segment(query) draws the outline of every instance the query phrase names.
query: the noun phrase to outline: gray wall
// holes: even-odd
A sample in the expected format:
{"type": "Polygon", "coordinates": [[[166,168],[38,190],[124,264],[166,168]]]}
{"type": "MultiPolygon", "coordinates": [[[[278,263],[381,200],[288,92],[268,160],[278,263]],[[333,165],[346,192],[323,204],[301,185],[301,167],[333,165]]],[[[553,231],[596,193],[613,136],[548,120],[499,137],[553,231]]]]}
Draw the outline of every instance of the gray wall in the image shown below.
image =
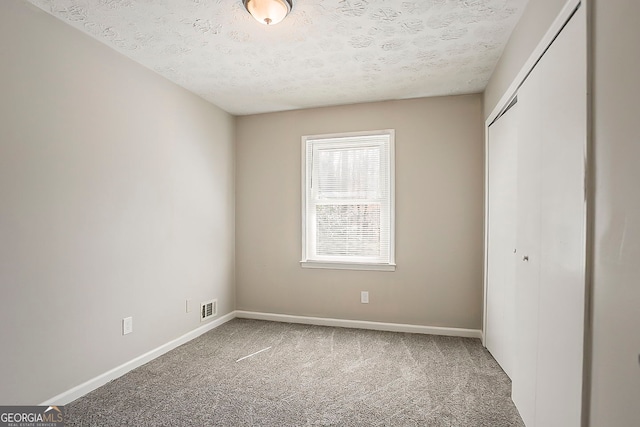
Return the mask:
{"type": "Polygon", "coordinates": [[[0,400],[2,404],[35,404],[82,383],[200,326],[197,309],[186,315],[185,298],[192,298],[195,303],[217,296],[221,315],[234,310],[234,118],[56,19],[20,1],[0,1],[0,291],[0,341],[1,345],[0,400]],[[134,333],[121,336],[121,318],[134,317],[134,333]]]}
{"type": "Polygon", "coordinates": [[[597,0],[590,2],[593,9],[593,138],[595,158],[595,209],[593,299],[593,344],[591,426],[635,426],[640,424],[640,367],[637,362],[640,351],[640,179],[640,130],[639,126],[640,110],[638,102],[640,98],[640,57],[638,49],[640,34],[638,23],[640,4],[637,0],[597,0]]]}
{"type": "Polygon", "coordinates": [[[482,312],[482,256],[483,178],[482,95],[470,95],[354,105],[239,117],[237,121],[236,206],[236,261],[237,309],[261,312],[437,326],[480,329],[482,312]],[[301,135],[382,129],[395,128],[396,135],[396,272],[384,272],[304,269],[299,264],[301,256],[301,135]],[[370,291],[370,304],[360,304],[360,290],[370,291]]]}

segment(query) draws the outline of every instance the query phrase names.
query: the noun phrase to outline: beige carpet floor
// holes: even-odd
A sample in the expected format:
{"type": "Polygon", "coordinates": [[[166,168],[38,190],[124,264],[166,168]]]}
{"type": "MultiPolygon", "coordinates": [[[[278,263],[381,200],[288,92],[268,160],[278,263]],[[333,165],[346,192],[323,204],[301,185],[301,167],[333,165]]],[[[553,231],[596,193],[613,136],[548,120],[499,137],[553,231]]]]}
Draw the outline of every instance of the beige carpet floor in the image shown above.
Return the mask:
{"type": "Polygon", "coordinates": [[[478,339],[385,332],[235,319],[66,405],[69,426],[375,426],[430,426],[485,427],[524,426],[510,398],[510,381],[478,339]]]}

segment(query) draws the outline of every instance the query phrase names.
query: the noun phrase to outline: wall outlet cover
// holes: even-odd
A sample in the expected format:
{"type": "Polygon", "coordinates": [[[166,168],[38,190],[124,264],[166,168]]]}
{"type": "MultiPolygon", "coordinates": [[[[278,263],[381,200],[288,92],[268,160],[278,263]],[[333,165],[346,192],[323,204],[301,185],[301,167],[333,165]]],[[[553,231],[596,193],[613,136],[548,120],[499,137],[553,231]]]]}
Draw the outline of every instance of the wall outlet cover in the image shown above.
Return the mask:
{"type": "Polygon", "coordinates": [[[367,291],[361,291],[361,303],[366,304],[370,303],[369,302],[369,292],[367,291]]]}
{"type": "Polygon", "coordinates": [[[133,332],[133,322],[132,317],[126,317],[128,318],[123,318],[122,323],[122,335],[126,335],[133,332]]]}

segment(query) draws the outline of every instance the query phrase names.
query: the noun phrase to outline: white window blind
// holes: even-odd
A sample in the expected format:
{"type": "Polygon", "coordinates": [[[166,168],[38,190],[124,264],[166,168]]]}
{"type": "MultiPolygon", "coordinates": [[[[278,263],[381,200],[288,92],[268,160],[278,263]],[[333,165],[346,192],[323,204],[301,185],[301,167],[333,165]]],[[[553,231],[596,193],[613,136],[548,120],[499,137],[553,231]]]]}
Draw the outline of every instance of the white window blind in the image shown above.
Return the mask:
{"type": "Polygon", "coordinates": [[[394,267],[393,246],[393,130],[326,136],[303,136],[303,267],[376,269],[390,270],[394,267]]]}

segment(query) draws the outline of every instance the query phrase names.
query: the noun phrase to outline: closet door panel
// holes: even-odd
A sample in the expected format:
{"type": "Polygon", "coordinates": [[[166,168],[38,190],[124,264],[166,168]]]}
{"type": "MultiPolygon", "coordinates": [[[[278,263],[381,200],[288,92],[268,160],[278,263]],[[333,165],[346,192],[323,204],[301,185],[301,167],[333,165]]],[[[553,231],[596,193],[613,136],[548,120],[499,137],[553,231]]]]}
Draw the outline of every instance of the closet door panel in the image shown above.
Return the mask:
{"type": "Polygon", "coordinates": [[[512,398],[523,420],[528,427],[535,427],[538,339],[540,258],[541,172],[540,166],[541,162],[540,125],[529,119],[536,114],[537,105],[529,101],[530,88],[524,87],[518,92],[518,163],[517,199],[516,276],[515,303],[516,307],[516,317],[515,364],[512,385],[512,398]]]}
{"type": "Polygon", "coordinates": [[[540,135],[541,141],[542,180],[541,249],[539,339],[536,421],[538,426],[559,427],[579,427],[581,419],[585,290],[585,219],[586,215],[585,192],[586,119],[587,115],[586,90],[586,24],[585,11],[583,6],[577,12],[544,56],[534,71],[536,75],[531,84],[535,86],[536,102],[545,107],[540,109],[536,118],[541,125],[540,135]]]}
{"type": "Polygon", "coordinates": [[[586,19],[583,6],[576,13],[538,63],[520,89],[518,95],[520,107],[518,222],[518,250],[529,257],[517,267],[517,293],[519,340],[516,372],[513,385],[513,397],[527,427],[580,427],[581,419],[585,286],[585,217],[586,207],[584,194],[586,130],[586,19]],[[534,197],[539,207],[533,206],[534,197]]]}
{"type": "Polygon", "coordinates": [[[518,105],[516,104],[499,119],[489,127],[488,158],[488,206],[487,229],[488,234],[487,249],[487,307],[486,346],[509,377],[513,377],[515,358],[515,340],[516,336],[515,319],[515,262],[517,199],[517,115],[518,105]]]}

